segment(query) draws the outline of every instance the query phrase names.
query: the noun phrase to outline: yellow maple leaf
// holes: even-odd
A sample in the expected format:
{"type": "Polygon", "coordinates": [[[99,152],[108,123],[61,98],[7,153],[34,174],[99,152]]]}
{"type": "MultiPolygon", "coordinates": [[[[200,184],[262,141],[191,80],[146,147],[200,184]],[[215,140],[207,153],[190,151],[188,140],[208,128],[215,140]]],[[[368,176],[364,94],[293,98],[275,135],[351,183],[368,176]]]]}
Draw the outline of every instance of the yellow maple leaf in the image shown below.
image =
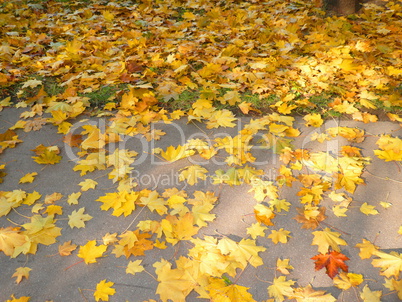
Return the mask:
{"type": "Polygon", "coordinates": [[[281,273],[286,275],[289,274],[290,274],[289,269],[294,269],[294,267],[289,264],[290,259],[283,259],[283,260],[279,258],[278,257],[276,265],[276,269],[281,272],[281,273]]]}
{"type": "Polygon", "coordinates": [[[16,283],[19,284],[22,280],[24,278],[28,279],[29,277],[30,271],[33,269],[26,267],[18,267],[15,272],[12,276],[12,277],[16,277],[16,283]]]}
{"type": "Polygon", "coordinates": [[[336,287],[343,290],[347,290],[352,287],[356,287],[362,283],[363,281],[363,275],[359,274],[342,272],[340,274],[333,279],[333,282],[336,287]]]}
{"type": "Polygon", "coordinates": [[[222,110],[217,110],[213,112],[206,124],[208,129],[216,128],[221,127],[233,127],[237,124],[233,123],[236,119],[231,111],[227,110],[228,109],[224,109],[222,110]]]}
{"type": "Polygon", "coordinates": [[[329,251],[328,250],[330,246],[334,251],[340,252],[340,249],[338,245],[347,245],[346,241],[340,238],[340,234],[336,232],[332,232],[329,228],[326,228],[322,231],[316,231],[311,233],[315,236],[314,237],[312,243],[312,245],[316,245],[318,246],[318,250],[321,254],[325,254],[329,251]]]}
{"type": "Polygon", "coordinates": [[[108,193],[104,196],[100,196],[96,201],[99,201],[103,203],[101,207],[102,210],[106,211],[111,208],[114,210],[112,215],[117,217],[123,214],[126,216],[130,215],[135,209],[135,203],[140,195],[139,193],[132,191],[129,192],[124,190],[119,192],[113,193],[108,193]]]}
{"type": "Polygon", "coordinates": [[[104,18],[107,22],[112,22],[114,18],[113,12],[112,14],[111,12],[107,10],[103,10],[102,13],[102,14],[104,18]]]}
{"type": "Polygon", "coordinates": [[[42,85],[42,81],[41,80],[31,79],[33,80],[29,80],[25,82],[21,89],[28,88],[26,87],[33,88],[34,88],[40,85],[42,85]]]}
{"type": "Polygon", "coordinates": [[[137,273],[144,271],[144,267],[141,264],[142,260],[137,260],[135,261],[130,261],[128,265],[127,266],[126,270],[126,274],[130,274],[135,275],[137,273]]]}
{"type": "Polygon", "coordinates": [[[140,198],[140,204],[146,206],[151,210],[149,211],[153,211],[155,210],[159,215],[163,215],[167,213],[166,201],[162,198],[160,198],[159,193],[155,191],[153,191],[146,197],[144,196],[140,198]]]}
{"type": "Polygon", "coordinates": [[[295,281],[291,280],[286,280],[286,276],[281,276],[277,278],[274,278],[273,283],[272,285],[268,287],[268,294],[270,297],[274,297],[276,301],[282,301],[286,298],[283,297],[285,296],[289,297],[293,295],[294,291],[292,287],[293,284],[294,286],[295,281]]]}
{"type": "Polygon", "coordinates": [[[63,213],[62,206],[54,205],[49,205],[46,209],[45,213],[47,213],[49,215],[62,215],[63,213]]]}
{"type": "Polygon", "coordinates": [[[196,152],[193,150],[189,150],[184,146],[179,145],[177,148],[170,146],[165,150],[167,151],[161,151],[161,156],[165,159],[170,162],[173,162],[192,155],[196,152]]]}
{"type": "Polygon", "coordinates": [[[19,183],[21,184],[22,183],[31,183],[33,182],[35,178],[38,174],[37,172],[31,172],[33,173],[28,173],[20,179],[19,183]]]}
{"type": "Polygon", "coordinates": [[[68,223],[71,228],[75,228],[73,227],[80,228],[84,228],[85,226],[85,222],[91,220],[93,217],[87,214],[84,214],[85,208],[84,206],[77,211],[75,210],[70,214],[72,215],[68,215],[69,220],[68,223]]]}
{"type": "Polygon", "coordinates": [[[260,203],[254,206],[254,211],[257,221],[265,224],[266,225],[272,225],[274,224],[270,221],[275,217],[275,214],[272,209],[260,203]]]}
{"type": "Polygon", "coordinates": [[[100,132],[100,128],[99,130],[96,126],[90,125],[85,125],[82,127],[86,130],[81,133],[82,134],[89,134],[87,138],[81,143],[81,147],[86,150],[87,149],[100,149],[104,147],[106,143],[106,136],[105,134],[100,132]]]}
{"type": "Polygon", "coordinates": [[[375,209],[375,206],[369,205],[368,206],[367,202],[366,202],[361,205],[360,210],[361,212],[368,216],[369,215],[376,215],[380,213],[375,209]]]}
{"type": "Polygon", "coordinates": [[[292,299],[296,299],[297,302],[333,302],[338,301],[329,293],[324,292],[326,291],[315,291],[309,283],[306,287],[294,289],[294,293],[288,298],[292,299]]]}
{"type": "Polygon", "coordinates": [[[116,291],[114,288],[111,287],[115,284],[112,282],[106,282],[106,279],[101,281],[97,284],[96,289],[94,293],[95,300],[98,301],[109,301],[109,296],[115,295],[116,291]]]}
{"type": "Polygon", "coordinates": [[[308,114],[303,117],[303,118],[306,122],[306,126],[320,127],[323,123],[323,119],[322,119],[320,114],[318,113],[314,113],[312,114],[308,114]]]}
{"type": "Polygon", "coordinates": [[[265,230],[269,229],[268,228],[264,226],[259,222],[255,222],[257,223],[253,223],[250,227],[247,228],[247,234],[248,234],[253,238],[251,239],[255,239],[258,237],[264,237],[265,235],[265,230]]]}
{"type": "Polygon", "coordinates": [[[54,223],[54,218],[52,214],[46,217],[43,217],[39,215],[35,215],[31,217],[31,222],[21,225],[27,230],[22,233],[29,237],[33,243],[38,243],[46,245],[50,245],[56,242],[56,238],[61,235],[61,228],[57,227],[54,223]]]}
{"type": "Polygon", "coordinates": [[[55,151],[46,149],[43,153],[36,157],[32,157],[36,163],[37,162],[39,164],[55,164],[59,162],[62,158],[61,156],[57,155],[57,153],[55,151]]]}
{"type": "Polygon", "coordinates": [[[392,276],[394,276],[397,278],[402,270],[402,254],[398,254],[397,252],[393,251],[389,253],[390,254],[384,252],[378,251],[372,253],[376,256],[380,258],[372,260],[372,264],[374,267],[378,267],[382,269],[381,270],[380,274],[385,276],[388,278],[392,276]]]}
{"type": "Polygon", "coordinates": [[[208,286],[205,288],[208,290],[211,301],[220,301],[243,302],[256,302],[248,291],[249,288],[235,284],[227,284],[227,281],[221,278],[210,278],[208,286]]]}
{"type": "Polygon", "coordinates": [[[6,227],[8,228],[0,228],[0,251],[3,251],[4,254],[8,256],[12,256],[16,247],[21,246],[27,241],[26,237],[20,232],[20,228],[6,227]]]}
{"type": "Polygon", "coordinates": [[[25,296],[21,296],[20,298],[16,298],[14,294],[12,294],[11,297],[12,300],[8,300],[5,302],[29,302],[30,298],[31,297],[25,296]]]}
{"type": "Polygon", "coordinates": [[[88,264],[92,263],[96,263],[96,258],[102,257],[104,252],[106,251],[107,247],[106,245],[102,245],[96,246],[96,240],[91,240],[93,241],[88,241],[84,246],[80,246],[78,257],[84,259],[85,263],[88,264]]]}
{"type": "Polygon", "coordinates": [[[292,237],[288,234],[290,234],[290,231],[284,230],[282,227],[281,229],[277,231],[275,230],[271,230],[271,234],[269,235],[268,236],[269,239],[270,237],[274,244],[276,244],[280,242],[283,243],[287,243],[288,237],[292,237]]]}
{"type": "Polygon", "coordinates": [[[363,299],[364,302],[381,302],[382,291],[371,291],[367,284],[366,284],[363,289],[361,293],[360,291],[360,298],[363,299]]]}
{"type": "Polygon", "coordinates": [[[378,156],[377,157],[386,161],[402,161],[402,151],[395,152],[395,151],[391,149],[392,150],[374,150],[374,154],[378,156]]]}
{"type": "Polygon", "coordinates": [[[339,205],[336,205],[332,207],[332,210],[335,216],[336,215],[338,217],[347,217],[347,215],[345,214],[348,210],[348,208],[347,207],[343,207],[339,205]]]}
{"type": "Polygon", "coordinates": [[[216,218],[216,214],[211,214],[210,211],[214,208],[214,204],[205,203],[207,204],[198,205],[194,205],[191,210],[192,215],[193,213],[194,220],[194,224],[200,227],[208,226],[207,225],[206,221],[210,222],[211,221],[212,221],[216,218]]]}
{"type": "Polygon", "coordinates": [[[235,257],[236,261],[240,262],[244,268],[246,267],[247,263],[249,263],[253,266],[255,267],[259,266],[263,264],[262,258],[259,256],[259,252],[262,252],[266,250],[266,248],[261,246],[257,245],[255,240],[249,239],[243,239],[238,243],[237,244],[237,248],[232,251],[231,251],[230,255],[234,257],[235,257]]]}
{"type": "Polygon", "coordinates": [[[79,184],[82,188],[81,187],[81,191],[88,191],[90,189],[95,189],[96,185],[98,184],[97,182],[91,179],[86,179],[86,180],[79,183],[79,184]]]}
{"type": "Polygon", "coordinates": [[[117,233],[113,233],[113,234],[108,233],[102,237],[103,244],[105,245],[109,245],[114,243],[119,240],[115,237],[117,237],[117,233]]]}
{"type": "Polygon", "coordinates": [[[197,285],[191,277],[185,273],[184,269],[171,269],[171,264],[163,258],[160,262],[156,262],[152,265],[156,268],[155,272],[157,275],[157,279],[159,282],[156,293],[160,295],[160,299],[164,302],[171,300],[177,302],[186,302],[186,297],[195,287],[197,285]]]}
{"type": "Polygon", "coordinates": [[[78,200],[80,197],[82,193],[80,192],[76,192],[78,193],[73,193],[68,196],[68,200],[67,201],[69,205],[71,205],[78,204],[78,200]]]}
{"type": "Polygon", "coordinates": [[[192,165],[184,168],[180,170],[181,172],[179,175],[179,181],[187,181],[188,184],[192,186],[193,185],[197,183],[198,183],[199,179],[204,180],[205,180],[207,176],[208,175],[204,174],[208,172],[208,170],[198,165],[192,165]]]}

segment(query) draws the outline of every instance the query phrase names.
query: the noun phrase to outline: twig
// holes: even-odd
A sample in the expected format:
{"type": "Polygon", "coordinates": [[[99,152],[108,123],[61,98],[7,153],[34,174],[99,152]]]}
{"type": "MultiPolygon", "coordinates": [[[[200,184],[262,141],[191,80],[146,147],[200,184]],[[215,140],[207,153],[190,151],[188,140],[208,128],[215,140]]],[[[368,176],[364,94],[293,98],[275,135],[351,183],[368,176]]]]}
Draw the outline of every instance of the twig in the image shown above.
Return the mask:
{"type": "Polygon", "coordinates": [[[369,171],[366,169],[368,168],[364,169],[371,175],[374,177],[376,177],[376,178],[388,181],[388,180],[391,181],[395,182],[400,183],[402,184],[402,181],[395,180],[388,177],[382,177],[375,175],[369,171]]]}
{"type": "Polygon", "coordinates": [[[88,302],[88,300],[84,295],[81,288],[78,288],[79,291],[84,300],[88,302]]]}
{"type": "Polygon", "coordinates": [[[84,259],[81,260],[71,265],[64,269],[64,271],[65,271],[74,266],[80,263],[84,262],[84,259]]]}
{"type": "Polygon", "coordinates": [[[321,221],[320,223],[319,221],[319,225],[321,223],[327,226],[340,232],[346,235],[350,235],[349,236],[352,234],[343,231],[323,221],[321,221]]]}

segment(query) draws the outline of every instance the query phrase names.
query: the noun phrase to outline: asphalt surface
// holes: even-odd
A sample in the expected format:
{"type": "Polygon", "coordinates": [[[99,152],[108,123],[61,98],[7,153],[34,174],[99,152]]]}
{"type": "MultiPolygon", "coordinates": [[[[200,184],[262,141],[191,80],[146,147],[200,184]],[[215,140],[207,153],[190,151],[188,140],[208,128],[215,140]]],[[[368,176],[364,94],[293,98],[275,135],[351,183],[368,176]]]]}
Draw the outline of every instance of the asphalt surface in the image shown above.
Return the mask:
{"type": "MultiPolygon", "coordinates": [[[[96,171],[83,176],[73,170],[77,157],[78,148],[68,146],[53,125],[46,124],[40,130],[28,132],[16,130],[22,142],[0,154],[0,165],[5,164],[6,177],[0,185],[1,191],[23,190],[29,193],[37,190],[43,197],[36,203],[42,202],[47,194],[60,193],[64,196],[57,204],[63,206],[63,214],[57,216],[56,225],[62,229],[62,235],[57,238],[57,243],[47,246],[39,244],[37,254],[20,255],[13,259],[0,252],[0,301],[7,301],[11,295],[32,297],[30,301],[94,301],[93,292],[100,281],[105,279],[115,283],[116,294],[110,297],[110,301],[145,301],[149,299],[159,300],[159,296],[155,293],[158,283],[144,271],[133,276],[124,272],[128,262],[140,259],[147,272],[154,273],[153,263],[163,258],[172,262],[181,255],[185,255],[190,245],[185,242],[163,250],[157,249],[146,251],[145,256],[116,258],[110,246],[104,257],[91,264],[79,263],[78,248],[70,256],[62,257],[58,254],[58,245],[70,240],[77,245],[84,245],[89,240],[101,240],[106,233],[120,233],[129,227],[133,231],[138,222],[147,219],[161,219],[158,215],[139,208],[130,215],[117,217],[111,215],[111,211],[102,211],[96,199],[110,192],[116,192],[117,185],[106,175],[110,170],[96,171]],[[54,165],[40,165],[32,159],[34,149],[40,144],[59,147],[62,160],[54,165]],[[68,214],[85,206],[85,212],[93,217],[84,228],[70,228],[68,224],[68,214]],[[97,188],[82,192],[78,205],[69,205],[66,201],[68,195],[80,191],[79,183],[88,178],[95,179],[98,183],[97,188]],[[23,279],[18,285],[12,276],[17,268],[25,266],[31,268],[29,279],[23,279]],[[22,176],[33,171],[39,173],[32,183],[18,184],[22,176]]],[[[402,174],[397,164],[378,159],[373,153],[379,133],[402,137],[402,130],[397,122],[380,122],[369,124],[351,121],[328,121],[318,131],[335,125],[357,127],[366,131],[365,141],[354,145],[361,148],[363,155],[372,159],[362,176],[366,184],[357,186],[347,217],[337,218],[330,210],[335,203],[327,198],[321,203],[328,208],[326,222],[334,231],[340,230],[348,245],[342,247],[342,252],[352,260],[347,262],[350,272],[362,274],[365,280],[357,289],[361,291],[366,284],[373,290],[382,290],[384,295],[390,291],[383,286],[384,276],[379,275],[380,269],[371,265],[372,259],[361,260],[355,245],[362,242],[363,238],[375,243],[381,250],[402,252],[402,236],[398,235],[398,230],[402,223],[402,174]],[[368,216],[358,210],[363,201],[375,206],[380,214],[368,216]],[[387,209],[380,206],[381,201],[389,201],[393,205],[387,209]]],[[[194,191],[210,191],[219,196],[219,202],[212,211],[217,218],[199,231],[198,237],[224,234],[237,241],[247,236],[246,228],[256,221],[252,211],[256,203],[248,184],[215,186],[209,178],[192,186],[178,180],[178,171],[190,164],[187,158],[168,164],[152,154],[152,149],[158,147],[164,150],[170,145],[178,146],[195,137],[214,138],[228,134],[234,136],[250,119],[242,118],[234,128],[206,129],[202,123],[188,123],[185,118],[170,124],[158,123],[153,126],[166,132],[160,140],[147,142],[141,135],[125,138],[120,144],[119,149],[135,150],[139,154],[132,167],[138,183],[136,190],[147,188],[162,193],[164,189],[174,187],[185,190],[190,197],[194,191]]],[[[286,278],[297,281],[297,286],[305,286],[310,283],[314,289],[328,291],[340,301],[358,301],[354,288],[343,292],[335,286],[324,270],[315,271],[313,258],[317,253],[317,246],[311,245],[313,237],[310,230],[303,229],[294,218],[297,214],[296,208],[301,206],[297,194],[301,185],[295,182],[293,187],[284,187],[279,196],[291,203],[290,212],[282,212],[273,219],[274,226],[269,226],[266,235],[272,230],[283,228],[291,232],[288,244],[275,244],[266,236],[257,238],[257,243],[268,249],[260,254],[265,264],[256,268],[249,266],[239,277],[236,283],[250,288],[249,292],[257,302],[269,299],[267,289],[274,277],[281,275],[273,269],[278,258],[289,259],[294,268],[286,278]]],[[[314,151],[322,150],[333,153],[339,151],[341,146],[351,144],[342,138],[320,143],[310,141],[309,135],[318,129],[305,127],[303,119],[297,119],[294,125],[302,134],[293,142],[294,148],[305,148],[314,151]]],[[[265,149],[257,149],[252,152],[259,161],[257,168],[264,170],[266,179],[274,180],[281,163],[276,155],[265,149]]],[[[0,228],[24,224],[29,221],[26,217],[32,216],[32,206],[23,205],[0,219],[0,228]]],[[[0,134],[4,132],[18,121],[24,109],[5,108],[0,114],[0,134]]],[[[214,160],[205,160],[195,155],[191,160],[196,161],[208,170],[209,176],[219,169],[228,170],[223,157],[218,157],[214,160]]],[[[85,117],[86,121],[73,121],[77,128],[76,133],[83,130],[77,126],[92,123],[101,128],[106,119],[85,117]]],[[[396,292],[383,297],[381,301],[390,302],[399,301],[396,292]]],[[[192,292],[185,301],[205,301],[192,292]]]]}

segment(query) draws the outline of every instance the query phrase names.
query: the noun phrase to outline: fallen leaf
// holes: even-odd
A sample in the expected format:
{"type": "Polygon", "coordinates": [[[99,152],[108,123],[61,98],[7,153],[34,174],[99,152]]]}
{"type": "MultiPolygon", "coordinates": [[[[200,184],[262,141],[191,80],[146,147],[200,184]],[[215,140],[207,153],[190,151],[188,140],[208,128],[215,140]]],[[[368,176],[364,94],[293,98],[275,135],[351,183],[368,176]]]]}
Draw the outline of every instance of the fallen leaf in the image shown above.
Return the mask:
{"type": "Polygon", "coordinates": [[[332,279],[339,273],[339,269],[343,270],[344,272],[348,272],[348,266],[344,263],[346,262],[344,261],[351,260],[343,254],[336,251],[332,251],[325,254],[318,254],[310,259],[315,260],[315,270],[319,270],[325,267],[327,275],[332,279]]]}
{"type": "Polygon", "coordinates": [[[33,269],[26,267],[18,267],[15,272],[12,276],[12,277],[16,277],[16,283],[19,284],[22,280],[24,278],[28,279],[30,274],[30,271],[33,269]]]}
{"type": "Polygon", "coordinates": [[[106,245],[102,245],[96,246],[96,240],[91,240],[93,241],[88,241],[85,245],[81,246],[79,250],[78,257],[84,259],[85,263],[88,264],[93,263],[97,263],[96,258],[102,257],[104,252],[106,251],[107,247],[106,245]]]}
{"type": "Polygon", "coordinates": [[[64,242],[63,244],[59,245],[58,250],[60,256],[67,256],[71,255],[71,252],[75,250],[77,247],[77,245],[70,243],[73,241],[69,240],[71,241],[64,242]]]}
{"type": "Polygon", "coordinates": [[[85,226],[85,222],[91,220],[93,217],[87,214],[84,214],[85,208],[86,207],[83,207],[78,210],[79,211],[75,210],[70,214],[72,215],[68,215],[69,220],[68,223],[71,228],[75,228],[73,227],[80,228],[84,228],[85,226]]]}
{"type": "Polygon", "coordinates": [[[113,296],[116,292],[117,291],[113,288],[111,287],[115,284],[112,282],[106,282],[106,279],[101,281],[97,284],[96,289],[94,293],[94,297],[96,301],[109,301],[109,296],[113,296]]]}

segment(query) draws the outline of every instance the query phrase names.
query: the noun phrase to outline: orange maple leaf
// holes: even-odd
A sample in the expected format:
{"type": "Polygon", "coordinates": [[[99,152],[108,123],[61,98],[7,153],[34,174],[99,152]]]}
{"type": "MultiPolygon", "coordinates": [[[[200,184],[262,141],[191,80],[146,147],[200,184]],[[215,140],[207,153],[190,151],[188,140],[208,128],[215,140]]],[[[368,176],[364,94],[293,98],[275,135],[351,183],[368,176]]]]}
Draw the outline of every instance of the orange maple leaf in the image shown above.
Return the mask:
{"type": "Polygon", "coordinates": [[[345,263],[344,261],[350,260],[348,257],[341,253],[336,251],[332,251],[325,254],[318,254],[310,259],[315,260],[315,270],[319,270],[325,267],[326,269],[326,274],[332,279],[339,273],[339,269],[341,269],[346,272],[348,272],[348,267],[345,263]]]}

